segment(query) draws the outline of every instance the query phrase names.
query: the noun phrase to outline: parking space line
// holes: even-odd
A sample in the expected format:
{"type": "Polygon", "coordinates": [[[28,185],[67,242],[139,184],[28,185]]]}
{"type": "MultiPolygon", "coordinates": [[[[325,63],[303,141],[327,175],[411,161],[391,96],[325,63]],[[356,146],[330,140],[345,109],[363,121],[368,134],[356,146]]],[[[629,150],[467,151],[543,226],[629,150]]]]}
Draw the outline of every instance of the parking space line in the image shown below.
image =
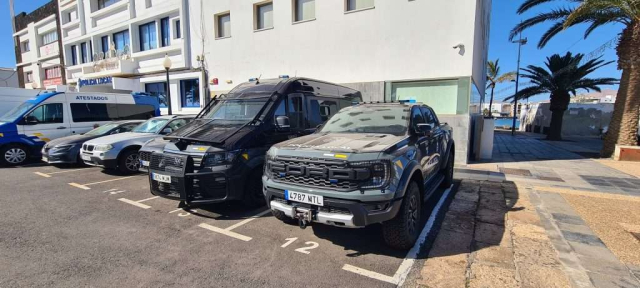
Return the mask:
{"type": "Polygon", "coordinates": [[[226,230],[230,231],[236,228],[246,224],[266,214],[270,212],[270,210],[268,209],[266,210],[261,212],[256,215],[253,216],[240,222],[233,225],[225,229],[226,230]]]}
{"type": "Polygon", "coordinates": [[[386,282],[396,285],[397,284],[397,280],[393,277],[392,277],[375,272],[370,271],[365,269],[360,268],[350,265],[346,264],[341,268],[344,270],[348,271],[367,277],[386,282]]]}
{"type": "Polygon", "coordinates": [[[67,183],[71,186],[85,190],[89,190],[92,189],[86,186],[81,184],[75,183],[71,182],[73,183],[67,183]]]}
{"type": "Polygon", "coordinates": [[[61,171],[48,173],[38,172],[34,172],[34,174],[47,178],[51,178],[52,177],[51,175],[61,174],[65,173],[78,172],[76,171],[86,170],[90,168],[83,168],[81,169],[77,169],[61,171]]]}
{"type": "MultiPolygon", "coordinates": [[[[232,231],[232,230],[237,228],[250,222],[270,212],[270,208],[259,213],[237,223],[226,228],[221,228],[217,227],[204,223],[199,224],[199,227],[215,232],[235,238],[240,240],[247,241],[253,240],[252,238],[232,231]]],[[[177,211],[177,210],[170,212],[171,213],[177,211]]]]}
{"type": "Polygon", "coordinates": [[[198,225],[198,226],[205,229],[225,235],[234,238],[247,242],[251,240],[253,238],[243,235],[224,229],[210,225],[205,223],[202,223],[198,225]]]}
{"type": "Polygon", "coordinates": [[[144,202],[155,199],[159,198],[159,196],[156,196],[152,197],[145,199],[137,201],[135,202],[139,203],[144,202]]]}
{"type": "Polygon", "coordinates": [[[124,177],[112,179],[96,182],[84,184],[82,185],[88,186],[105,183],[117,181],[123,180],[135,177],[137,176],[126,176],[128,177],[124,177]]]}
{"type": "Polygon", "coordinates": [[[129,204],[136,206],[143,209],[150,209],[151,207],[151,206],[140,203],[137,201],[130,200],[125,198],[119,198],[118,200],[123,202],[129,204]]]}
{"type": "Polygon", "coordinates": [[[343,270],[352,272],[364,276],[386,282],[397,285],[398,288],[404,283],[417,257],[421,247],[431,231],[435,222],[436,217],[450,193],[454,185],[445,190],[442,196],[432,211],[426,224],[411,250],[409,251],[393,277],[392,277],[346,264],[342,268],[343,270]]]}
{"type": "Polygon", "coordinates": [[[112,179],[101,181],[90,183],[84,184],[80,184],[72,182],[73,183],[67,183],[70,185],[84,190],[88,190],[92,189],[88,187],[88,186],[100,184],[117,181],[123,180],[135,177],[138,177],[134,175],[135,176],[130,176],[112,179]]]}

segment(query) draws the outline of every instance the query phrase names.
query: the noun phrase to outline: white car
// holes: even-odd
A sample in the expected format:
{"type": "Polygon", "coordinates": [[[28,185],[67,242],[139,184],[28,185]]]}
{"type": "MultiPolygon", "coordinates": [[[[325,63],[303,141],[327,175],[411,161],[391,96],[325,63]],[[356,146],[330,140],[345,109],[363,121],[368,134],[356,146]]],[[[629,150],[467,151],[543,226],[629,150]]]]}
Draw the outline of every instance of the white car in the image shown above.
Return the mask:
{"type": "Polygon", "coordinates": [[[84,143],[81,148],[80,155],[84,163],[88,165],[97,166],[109,169],[116,169],[124,173],[134,173],[138,171],[140,164],[138,151],[143,144],[150,140],[161,137],[169,134],[184,126],[194,118],[193,116],[177,116],[163,116],[152,118],[141,124],[129,132],[97,138],[84,143]]]}

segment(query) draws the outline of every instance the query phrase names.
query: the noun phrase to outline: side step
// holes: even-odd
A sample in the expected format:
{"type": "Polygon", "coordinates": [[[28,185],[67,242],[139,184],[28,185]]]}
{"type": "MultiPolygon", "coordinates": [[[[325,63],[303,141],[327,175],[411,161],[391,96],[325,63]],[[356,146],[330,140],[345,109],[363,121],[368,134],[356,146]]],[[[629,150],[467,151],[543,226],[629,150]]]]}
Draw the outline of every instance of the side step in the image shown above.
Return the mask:
{"type": "Polygon", "coordinates": [[[437,173],[439,174],[433,179],[425,184],[426,190],[425,188],[425,193],[423,199],[425,200],[422,202],[427,202],[429,199],[439,187],[444,180],[446,178],[441,173],[437,173]]]}

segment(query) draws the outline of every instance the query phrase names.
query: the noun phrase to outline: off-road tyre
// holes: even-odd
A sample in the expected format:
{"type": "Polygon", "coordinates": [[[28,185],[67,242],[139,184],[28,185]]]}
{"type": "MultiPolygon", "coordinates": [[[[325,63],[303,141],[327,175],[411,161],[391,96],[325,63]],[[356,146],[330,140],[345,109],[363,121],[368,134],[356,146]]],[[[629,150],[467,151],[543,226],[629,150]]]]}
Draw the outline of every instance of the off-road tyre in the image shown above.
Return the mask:
{"type": "Polygon", "coordinates": [[[249,183],[245,187],[245,189],[242,202],[245,206],[253,208],[261,207],[266,204],[265,198],[263,193],[262,176],[262,169],[257,169],[251,173],[249,179],[249,183]]]}
{"type": "Polygon", "coordinates": [[[138,169],[140,168],[139,155],[139,151],[134,149],[130,149],[125,151],[119,156],[118,161],[118,170],[122,173],[126,174],[130,174],[139,173],[138,169]]]}
{"type": "Polygon", "coordinates": [[[410,183],[397,215],[392,219],[383,223],[382,226],[383,237],[386,244],[393,248],[404,250],[410,249],[415,243],[420,233],[419,224],[420,226],[421,206],[422,201],[420,196],[421,192],[417,183],[414,181],[410,183]]]}
{"type": "Polygon", "coordinates": [[[453,183],[454,163],[454,155],[453,151],[451,151],[449,156],[448,157],[447,164],[443,170],[442,171],[444,178],[440,186],[442,188],[450,188],[453,183]]]}
{"type": "Polygon", "coordinates": [[[0,149],[0,166],[16,166],[24,164],[28,162],[30,158],[29,148],[28,150],[25,146],[18,144],[8,144],[0,149]]]}

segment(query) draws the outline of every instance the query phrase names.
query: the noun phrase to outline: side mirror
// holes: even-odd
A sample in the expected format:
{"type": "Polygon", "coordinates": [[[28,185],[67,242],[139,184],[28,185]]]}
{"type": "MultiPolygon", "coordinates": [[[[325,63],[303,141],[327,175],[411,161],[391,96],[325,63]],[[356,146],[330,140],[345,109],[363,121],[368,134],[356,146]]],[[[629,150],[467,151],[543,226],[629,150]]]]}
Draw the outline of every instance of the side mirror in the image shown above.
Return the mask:
{"type": "Polygon", "coordinates": [[[24,119],[25,126],[26,125],[35,125],[39,123],[39,122],[35,116],[26,116],[24,119]]]}
{"type": "Polygon", "coordinates": [[[417,124],[416,131],[416,133],[429,137],[431,135],[433,128],[431,124],[417,124]]]}
{"type": "Polygon", "coordinates": [[[285,116],[277,116],[276,119],[276,127],[278,131],[288,132],[290,129],[290,122],[289,117],[285,116]]]}
{"type": "Polygon", "coordinates": [[[111,135],[112,135],[120,133],[120,130],[118,129],[116,129],[112,131],[108,134],[111,135]]]}
{"type": "Polygon", "coordinates": [[[173,132],[174,131],[170,128],[164,128],[161,132],[160,134],[165,135],[167,135],[173,132]]]}

